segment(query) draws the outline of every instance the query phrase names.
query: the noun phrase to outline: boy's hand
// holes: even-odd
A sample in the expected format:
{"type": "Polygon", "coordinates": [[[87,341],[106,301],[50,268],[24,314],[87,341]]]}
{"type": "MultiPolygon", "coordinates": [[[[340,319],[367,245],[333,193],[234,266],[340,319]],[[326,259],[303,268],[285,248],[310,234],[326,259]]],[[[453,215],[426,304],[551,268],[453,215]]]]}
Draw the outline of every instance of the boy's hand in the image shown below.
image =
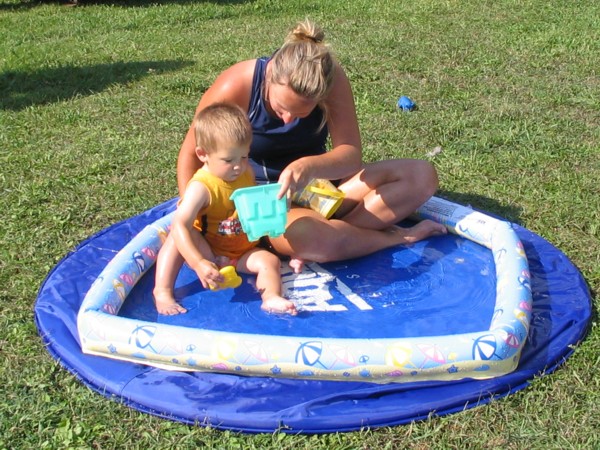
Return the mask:
{"type": "Polygon", "coordinates": [[[203,286],[205,289],[214,288],[218,286],[218,284],[224,281],[223,275],[219,271],[218,266],[214,263],[206,259],[202,259],[197,265],[194,269],[203,286]]]}

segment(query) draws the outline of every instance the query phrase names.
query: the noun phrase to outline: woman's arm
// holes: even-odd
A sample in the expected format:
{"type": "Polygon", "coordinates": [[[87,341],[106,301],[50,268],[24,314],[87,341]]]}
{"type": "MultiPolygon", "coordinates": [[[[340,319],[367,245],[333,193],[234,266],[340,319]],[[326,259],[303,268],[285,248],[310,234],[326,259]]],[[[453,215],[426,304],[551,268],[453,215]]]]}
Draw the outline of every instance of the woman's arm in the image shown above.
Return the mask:
{"type": "Polygon", "coordinates": [[[196,171],[202,167],[202,163],[197,156],[195,152],[196,145],[194,129],[191,125],[181,146],[177,162],[177,176],[178,188],[180,196],[183,196],[188,183],[196,171]]]}
{"type": "Polygon", "coordinates": [[[327,105],[329,113],[328,126],[333,148],[326,154],[329,173],[328,179],[342,179],[353,175],[362,168],[362,148],[359,127],[351,85],[342,67],[338,64],[336,68],[336,76],[332,90],[327,101],[327,105]]]}
{"type": "MultiPolygon", "coordinates": [[[[213,84],[202,96],[196,109],[195,114],[210,104],[221,102],[227,102],[239,105],[244,111],[248,110],[250,98],[252,81],[256,60],[248,60],[236,64],[227,69],[219,75],[213,84]]],[[[177,164],[177,179],[179,192],[182,196],[186,188],[187,184],[197,170],[201,167],[201,163],[195,154],[196,142],[194,128],[190,125],[180,149],[177,164]]]]}
{"type": "Polygon", "coordinates": [[[331,150],[321,155],[305,157],[290,163],[282,173],[278,181],[282,183],[281,195],[286,192],[288,188],[293,192],[305,186],[312,178],[343,179],[351,176],[358,172],[362,166],[362,150],[358,123],[351,86],[347,77],[341,66],[337,63],[334,83],[326,101],[328,112],[328,118],[327,123],[332,143],[331,150]]]}

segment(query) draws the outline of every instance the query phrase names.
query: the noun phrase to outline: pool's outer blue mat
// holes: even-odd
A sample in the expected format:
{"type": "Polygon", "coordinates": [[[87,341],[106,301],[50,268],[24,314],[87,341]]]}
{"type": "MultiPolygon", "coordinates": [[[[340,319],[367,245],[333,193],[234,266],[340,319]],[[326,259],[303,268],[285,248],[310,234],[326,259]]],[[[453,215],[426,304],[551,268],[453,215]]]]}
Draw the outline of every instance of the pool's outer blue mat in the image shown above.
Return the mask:
{"type": "Polygon", "coordinates": [[[579,272],[564,254],[540,237],[516,225],[516,231],[524,246],[529,261],[533,298],[533,313],[529,335],[517,370],[510,374],[493,379],[375,385],[370,383],[261,378],[198,372],[175,372],[83,354],[80,347],[77,326],[77,315],[82,299],[107,262],[144,227],[171,211],[174,204],[172,200],[130,219],[107,228],[84,242],[53,269],[42,285],[35,307],[35,317],[39,331],[50,353],[85,384],[100,393],[141,411],[178,421],[246,432],[271,432],[278,430],[293,433],[319,433],[358,430],[367,427],[392,426],[426,418],[432,413],[443,415],[463,410],[522,389],[536,376],[550,373],[570,355],[574,346],[584,337],[591,315],[591,302],[589,290],[579,272]]]}

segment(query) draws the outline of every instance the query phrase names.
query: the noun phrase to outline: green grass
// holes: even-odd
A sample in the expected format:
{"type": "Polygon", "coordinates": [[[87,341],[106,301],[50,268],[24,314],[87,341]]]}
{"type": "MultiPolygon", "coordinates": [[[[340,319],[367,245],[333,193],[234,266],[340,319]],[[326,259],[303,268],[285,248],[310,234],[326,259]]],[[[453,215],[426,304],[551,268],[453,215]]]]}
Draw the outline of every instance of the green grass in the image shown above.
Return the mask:
{"type": "Polygon", "coordinates": [[[80,2],[80,6],[12,0],[0,2],[0,210],[4,211],[0,234],[0,448],[281,448],[285,449],[486,448],[598,448],[600,423],[599,331],[595,315],[588,337],[554,374],[536,379],[528,389],[478,408],[401,427],[322,436],[242,435],[174,423],[139,413],[90,391],[64,370],[46,353],[33,322],[33,307],[39,286],[53,266],[87,236],[176,195],[175,165],[178,149],[199,97],[221,70],[238,60],[271,53],[294,22],[307,16],[320,23],[353,82],[366,160],[405,156],[423,158],[438,145],[443,151],[431,159],[439,170],[442,195],[509,218],[536,232],[566,253],[582,272],[592,291],[596,308],[600,278],[600,78],[599,4],[594,0],[466,1],[309,0],[80,2]],[[419,106],[415,113],[401,113],[394,108],[399,95],[409,95],[419,106]]]}

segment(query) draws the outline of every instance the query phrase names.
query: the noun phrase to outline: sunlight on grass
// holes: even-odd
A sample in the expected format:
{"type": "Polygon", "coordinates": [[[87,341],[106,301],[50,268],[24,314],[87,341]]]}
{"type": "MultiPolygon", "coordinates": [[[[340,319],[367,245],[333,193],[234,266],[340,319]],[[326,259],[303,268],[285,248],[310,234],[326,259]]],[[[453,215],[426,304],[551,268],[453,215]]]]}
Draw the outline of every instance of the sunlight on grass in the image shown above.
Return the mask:
{"type": "Polygon", "coordinates": [[[293,22],[308,16],[321,24],[352,82],[357,105],[366,161],[395,157],[429,158],[438,167],[443,195],[519,222],[559,247],[578,266],[596,297],[600,284],[600,190],[600,113],[598,68],[600,64],[600,5],[593,1],[440,1],[426,0],[393,2],[368,0],[318,2],[265,0],[245,1],[80,1],[76,8],[50,1],[0,1],[0,116],[1,208],[6,216],[0,234],[0,343],[1,355],[0,448],[271,448],[275,449],[496,448],[597,448],[600,444],[600,386],[597,378],[599,333],[597,322],[573,356],[554,374],[534,380],[528,389],[478,408],[401,427],[322,436],[244,435],[173,423],[134,411],[88,390],[46,353],[33,323],[32,307],[40,284],[55,264],[87,236],[177,195],[175,168],[178,149],[198,100],[219,72],[235,62],[273,53],[293,22]],[[419,108],[410,114],[397,110],[396,101],[402,94],[411,97],[419,108]]]}

